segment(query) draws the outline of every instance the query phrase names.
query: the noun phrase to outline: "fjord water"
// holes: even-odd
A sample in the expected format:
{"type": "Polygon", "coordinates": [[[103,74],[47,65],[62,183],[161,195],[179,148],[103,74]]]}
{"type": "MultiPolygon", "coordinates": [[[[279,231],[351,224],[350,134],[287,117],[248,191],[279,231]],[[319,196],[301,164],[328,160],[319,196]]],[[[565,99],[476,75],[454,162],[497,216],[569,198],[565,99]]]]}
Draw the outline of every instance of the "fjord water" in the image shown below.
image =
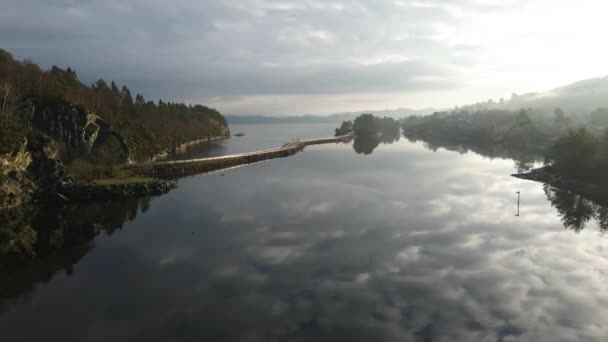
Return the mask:
{"type": "Polygon", "coordinates": [[[243,133],[245,135],[241,137],[235,136],[228,140],[223,140],[215,141],[209,144],[204,143],[188,147],[176,154],[171,154],[168,159],[171,160],[180,160],[211,157],[249,152],[279,147],[295,139],[309,139],[330,137],[333,133],[335,124],[328,124],[313,123],[309,124],[271,124],[267,125],[255,124],[249,124],[229,125],[233,134],[243,133]]]}
{"type": "MultiPolygon", "coordinates": [[[[608,335],[608,325],[604,318],[608,310],[608,243],[601,232],[604,208],[593,207],[578,197],[550,191],[550,202],[541,184],[512,178],[515,161],[439,149],[435,152],[403,138],[392,144],[381,144],[368,155],[355,153],[352,144],[336,144],[308,147],[304,153],[212,174],[181,179],[177,190],[157,198],[74,207],[61,212],[58,219],[31,222],[38,230],[75,229],[83,243],[38,259],[19,270],[0,275],[0,329],[3,341],[479,341],[550,341],[601,340],[608,335]],[[517,213],[517,191],[521,192],[520,217],[517,213]]],[[[246,136],[221,142],[221,151],[240,152],[242,147],[276,147],[264,138],[270,132],[284,132],[287,127],[232,127],[233,132],[245,131],[246,136]]],[[[293,126],[300,138],[331,136],[332,125],[293,126]]]]}

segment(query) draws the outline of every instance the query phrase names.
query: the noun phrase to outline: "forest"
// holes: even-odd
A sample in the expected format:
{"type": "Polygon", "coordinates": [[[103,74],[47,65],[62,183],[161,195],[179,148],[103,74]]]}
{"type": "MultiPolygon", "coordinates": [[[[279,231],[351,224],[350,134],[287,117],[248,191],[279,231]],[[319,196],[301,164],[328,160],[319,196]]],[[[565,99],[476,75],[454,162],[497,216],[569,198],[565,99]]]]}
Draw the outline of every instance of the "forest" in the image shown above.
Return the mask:
{"type": "Polygon", "coordinates": [[[98,115],[123,135],[131,153],[131,157],[137,160],[147,160],[153,155],[172,147],[194,140],[210,136],[228,135],[226,120],[217,110],[200,105],[148,100],[141,94],[133,95],[127,86],[118,86],[114,81],[106,82],[102,78],[89,85],[84,84],[73,69],[54,66],[48,70],[44,70],[29,60],[18,61],[7,51],[0,49],[0,154],[12,151],[28,133],[29,127],[24,123],[23,116],[28,106],[34,103],[39,106],[55,105],[59,103],[73,105],[98,115]]]}
{"type": "Polygon", "coordinates": [[[409,140],[421,140],[432,146],[458,146],[462,149],[471,149],[490,156],[500,146],[501,155],[511,157],[525,162],[544,161],[554,173],[572,178],[590,182],[596,184],[606,184],[608,179],[608,109],[600,108],[596,109],[587,116],[566,114],[560,107],[549,114],[542,110],[528,108],[517,111],[490,109],[473,111],[460,109],[449,112],[435,113],[429,116],[411,116],[402,120],[403,133],[409,140]]]}
{"type": "Polygon", "coordinates": [[[557,173],[562,174],[571,178],[590,181],[595,184],[608,185],[608,130],[604,131],[601,135],[594,134],[584,127],[580,128],[571,130],[557,140],[546,153],[546,163],[557,173]]]}
{"type": "Polygon", "coordinates": [[[370,155],[380,143],[389,144],[399,140],[400,136],[400,130],[399,121],[389,117],[378,118],[372,114],[362,114],[355,118],[354,122],[349,120],[342,122],[341,126],[335,129],[335,135],[338,136],[349,134],[354,134],[354,139],[353,148],[357,154],[370,155]]]}
{"type": "Polygon", "coordinates": [[[355,118],[354,122],[349,120],[347,121],[343,121],[340,127],[335,129],[335,135],[337,136],[349,134],[353,134],[356,136],[373,136],[375,135],[380,136],[384,135],[389,136],[399,135],[400,131],[399,122],[393,118],[387,117],[380,118],[375,116],[372,114],[362,114],[355,118]]]}

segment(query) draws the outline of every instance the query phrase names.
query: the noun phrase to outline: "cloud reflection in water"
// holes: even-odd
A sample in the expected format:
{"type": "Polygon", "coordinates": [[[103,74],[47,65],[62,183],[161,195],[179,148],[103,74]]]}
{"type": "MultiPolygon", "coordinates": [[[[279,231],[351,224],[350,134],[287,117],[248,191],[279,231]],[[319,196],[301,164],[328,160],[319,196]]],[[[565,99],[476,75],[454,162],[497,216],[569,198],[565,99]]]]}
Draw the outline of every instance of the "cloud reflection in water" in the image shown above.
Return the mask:
{"type": "Polygon", "coordinates": [[[50,335],[63,339],[90,340],[270,341],[274,340],[355,341],[505,340],[558,341],[594,339],[608,335],[608,327],[602,320],[608,306],[606,240],[598,237],[597,220],[588,220],[586,229],[577,234],[565,229],[541,185],[512,178],[513,162],[445,151],[430,152],[419,145],[405,141],[381,146],[368,156],[356,155],[347,144],[310,148],[294,157],[232,170],[223,177],[217,175],[193,177],[182,180],[179,189],[155,201],[146,214],[125,225],[123,230],[102,241],[78,263],[71,278],[62,277],[33,292],[26,302],[2,311],[0,329],[12,342],[50,335]],[[515,217],[515,191],[522,191],[521,217],[515,217]],[[17,328],[27,320],[39,329],[23,331],[17,328]],[[54,330],[69,323],[70,329],[54,330]]]}

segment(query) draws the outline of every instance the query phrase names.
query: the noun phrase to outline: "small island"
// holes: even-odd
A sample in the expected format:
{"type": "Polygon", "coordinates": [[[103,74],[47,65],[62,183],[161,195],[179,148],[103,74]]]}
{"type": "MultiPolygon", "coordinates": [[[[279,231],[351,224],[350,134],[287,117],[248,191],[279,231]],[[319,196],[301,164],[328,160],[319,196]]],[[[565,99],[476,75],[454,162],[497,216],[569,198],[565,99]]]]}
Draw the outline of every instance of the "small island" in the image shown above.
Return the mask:
{"type": "Polygon", "coordinates": [[[354,121],[343,121],[340,127],[335,129],[335,136],[354,135],[354,142],[353,147],[356,153],[367,155],[371,154],[376,147],[381,143],[389,144],[399,140],[400,136],[400,130],[399,121],[389,117],[378,118],[372,114],[360,114],[354,121]]]}

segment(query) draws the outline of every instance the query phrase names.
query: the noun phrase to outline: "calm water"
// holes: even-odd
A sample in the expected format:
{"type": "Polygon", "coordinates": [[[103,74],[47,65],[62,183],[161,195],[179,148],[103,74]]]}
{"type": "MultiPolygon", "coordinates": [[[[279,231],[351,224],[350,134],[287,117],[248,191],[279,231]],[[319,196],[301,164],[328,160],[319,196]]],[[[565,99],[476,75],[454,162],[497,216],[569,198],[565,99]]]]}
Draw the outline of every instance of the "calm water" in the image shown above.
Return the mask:
{"type": "Polygon", "coordinates": [[[177,160],[210,157],[261,150],[279,147],[297,138],[304,139],[323,138],[332,136],[335,128],[338,124],[316,123],[318,124],[273,124],[267,125],[251,124],[231,125],[230,127],[232,134],[242,133],[246,136],[238,137],[233,136],[231,139],[213,142],[209,144],[201,144],[189,147],[177,155],[171,155],[168,159],[173,160],[177,160]]]}
{"type": "MultiPolygon", "coordinates": [[[[181,179],[178,189],[162,197],[71,208],[32,211],[6,220],[4,224],[27,224],[39,232],[33,251],[45,256],[24,264],[19,271],[3,271],[0,275],[0,330],[3,341],[509,341],[569,341],[606,340],[608,329],[605,316],[608,312],[608,243],[600,227],[608,225],[606,210],[567,192],[553,192],[539,184],[509,177],[515,170],[514,160],[488,159],[473,153],[462,154],[439,149],[435,152],[402,138],[398,143],[380,145],[370,154],[356,154],[350,144],[314,146],[297,155],[212,174],[181,179]],[[521,191],[520,217],[517,213],[517,191],[521,191]]],[[[272,147],[291,138],[263,138],[284,130],[280,127],[232,127],[248,135],[221,143],[223,152],[234,152],[249,147],[272,147]]],[[[331,135],[331,125],[301,128],[300,138],[331,135]]],[[[17,239],[26,247],[27,233],[17,239]]]]}

